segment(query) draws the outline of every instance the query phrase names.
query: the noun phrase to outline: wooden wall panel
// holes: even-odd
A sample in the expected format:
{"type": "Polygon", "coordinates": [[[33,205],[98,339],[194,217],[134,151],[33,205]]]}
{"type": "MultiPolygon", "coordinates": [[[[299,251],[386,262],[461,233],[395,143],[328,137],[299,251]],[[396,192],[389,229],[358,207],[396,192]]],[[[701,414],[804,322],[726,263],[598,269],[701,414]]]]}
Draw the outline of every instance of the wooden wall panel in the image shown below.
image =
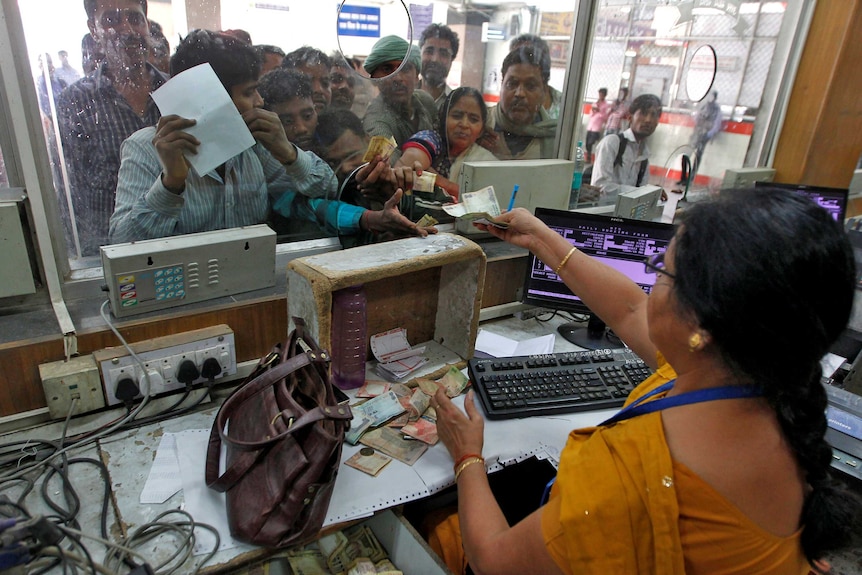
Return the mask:
{"type": "MultiPolygon", "coordinates": [[[[130,344],[157,337],[174,334],[219,324],[226,324],[234,331],[237,350],[237,362],[245,362],[266,354],[274,343],[284,340],[287,334],[286,298],[282,296],[223,305],[200,311],[179,312],[159,319],[129,320],[116,323],[119,331],[130,344]]],[[[64,356],[63,339],[58,336],[11,343],[0,346],[0,411],[0,417],[46,407],[38,369],[39,364],[62,360],[64,356]]],[[[114,334],[107,328],[84,330],[78,334],[78,350],[83,355],[107,347],[121,345],[114,334]]]]}
{"type": "Polygon", "coordinates": [[[857,70],[862,59],[862,43],[858,40],[862,29],[862,0],[818,1],[814,16],[792,91],[773,166],[776,170],[776,181],[800,183],[847,188],[862,151],[862,74],[857,70]]]}
{"type": "Polygon", "coordinates": [[[519,300],[519,291],[524,282],[528,260],[527,256],[522,257],[487,261],[486,279],[482,301],[482,308],[490,307],[519,300]]]}

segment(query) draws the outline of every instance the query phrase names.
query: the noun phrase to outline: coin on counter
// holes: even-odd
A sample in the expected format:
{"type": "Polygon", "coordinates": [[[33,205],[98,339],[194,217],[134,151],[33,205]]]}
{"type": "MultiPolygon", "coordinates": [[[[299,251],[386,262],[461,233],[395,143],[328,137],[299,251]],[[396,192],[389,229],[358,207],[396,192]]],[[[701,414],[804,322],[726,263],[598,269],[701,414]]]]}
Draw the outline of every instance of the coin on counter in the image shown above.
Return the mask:
{"type": "Polygon", "coordinates": [[[363,456],[370,456],[374,454],[374,449],[370,447],[365,447],[361,449],[360,449],[359,453],[363,456]]]}

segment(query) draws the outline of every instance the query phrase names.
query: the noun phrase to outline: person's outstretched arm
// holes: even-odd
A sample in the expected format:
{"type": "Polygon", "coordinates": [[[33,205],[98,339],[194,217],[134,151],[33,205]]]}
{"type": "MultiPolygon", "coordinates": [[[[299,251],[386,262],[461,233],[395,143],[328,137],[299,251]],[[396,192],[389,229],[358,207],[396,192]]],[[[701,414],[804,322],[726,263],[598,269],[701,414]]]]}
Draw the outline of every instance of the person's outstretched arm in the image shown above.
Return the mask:
{"type": "Polygon", "coordinates": [[[464,551],[472,570],[479,575],[520,575],[526,573],[561,574],[560,570],[547,550],[541,526],[541,508],[513,526],[509,525],[491,490],[483,461],[474,458],[482,454],[484,421],[475,404],[472,390],[465,399],[465,415],[447,396],[441,388],[431,400],[437,414],[438,434],[457,466],[458,512],[464,551]]]}
{"type": "Polygon", "coordinates": [[[510,225],[506,230],[492,226],[478,225],[493,235],[508,242],[528,249],[549,267],[555,270],[565,261],[559,271],[559,276],[573,292],[580,297],[593,313],[597,314],[608,326],[650,366],[655,367],[656,359],[656,349],[649,337],[647,322],[647,296],[640,287],[624,275],[610,267],[577,250],[572,251],[572,244],[525,209],[517,208],[498,217],[510,225]]]}

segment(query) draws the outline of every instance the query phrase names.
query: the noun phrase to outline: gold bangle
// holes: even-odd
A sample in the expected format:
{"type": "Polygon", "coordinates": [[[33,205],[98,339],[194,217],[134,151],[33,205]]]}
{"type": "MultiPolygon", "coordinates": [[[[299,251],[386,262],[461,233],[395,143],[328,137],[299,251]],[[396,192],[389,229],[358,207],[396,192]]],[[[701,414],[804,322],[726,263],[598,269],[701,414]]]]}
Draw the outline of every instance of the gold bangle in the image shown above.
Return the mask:
{"type": "Polygon", "coordinates": [[[457,482],[463,470],[471,465],[476,463],[480,463],[484,464],[484,458],[478,457],[474,457],[469,459],[468,459],[459,466],[455,473],[455,482],[457,482]]]}
{"type": "Polygon", "coordinates": [[[574,252],[576,252],[577,248],[573,246],[562,260],[554,270],[555,275],[559,276],[559,274],[562,269],[568,261],[574,252]]]}

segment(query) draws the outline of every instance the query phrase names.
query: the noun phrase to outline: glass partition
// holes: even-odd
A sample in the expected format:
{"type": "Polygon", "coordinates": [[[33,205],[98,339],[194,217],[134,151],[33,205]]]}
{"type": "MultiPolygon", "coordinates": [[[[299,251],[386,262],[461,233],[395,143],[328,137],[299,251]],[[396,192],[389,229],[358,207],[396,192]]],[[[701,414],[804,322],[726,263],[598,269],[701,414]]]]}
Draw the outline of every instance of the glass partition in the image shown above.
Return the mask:
{"type": "MultiPolygon", "coordinates": [[[[475,158],[555,157],[554,143],[572,23],[572,2],[558,2],[546,13],[532,5],[459,2],[346,1],[323,10],[319,4],[298,0],[249,3],[243,0],[224,0],[214,5],[202,0],[150,0],[146,6],[147,22],[137,22],[143,4],[135,0],[97,0],[95,12],[89,20],[82,1],[56,0],[18,0],[21,13],[59,207],[64,223],[70,259],[95,262],[98,246],[109,241],[122,141],[136,130],[155,123],[158,116],[141,97],[128,70],[137,66],[145,33],[149,64],[168,76],[165,53],[173,53],[179,40],[196,28],[218,30],[249,40],[260,50],[262,59],[287,57],[281,67],[295,67],[310,76],[315,114],[321,117],[326,106],[347,108],[358,116],[369,136],[376,133],[366,111],[387,115],[395,104],[377,106],[374,100],[406,87],[426,90],[435,104],[419,122],[415,104],[404,122],[411,131],[441,130],[438,109],[448,92],[464,85],[477,89],[491,116],[500,99],[511,101],[511,114],[500,116],[497,140],[482,142],[493,147],[495,155],[474,148],[475,158]],[[390,35],[412,40],[427,73],[403,80],[373,80],[365,67],[377,41],[390,35]],[[513,65],[523,71],[506,82],[501,69],[512,38],[533,32],[527,46],[534,65],[513,65]],[[295,52],[308,46],[331,58],[324,78],[315,69],[313,58],[295,52]],[[422,33],[432,24],[445,25],[457,40],[457,46],[444,35],[423,39],[422,33]],[[341,103],[343,83],[350,83],[349,106],[341,103]],[[548,40],[548,51],[533,50],[530,42],[548,40]],[[529,148],[538,131],[545,145],[529,148]],[[538,34],[541,25],[548,34],[538,34]]],[[[342,178],[358,165],[356,157],[369,143],[365,133],[347,142],[330,140],[320,144],[299,133],[300,116],[273,106],[296,144],[318,155],[342,178]]],[[[328,235],[315,224],[270,214],[264,220],[278,231],[283,242],[328,235]]],[[[486,132],[480,130],[457,135],[471,144],[486,132]]],[[[457,157],[443,157],[432,170],[439,171],[457,157]]],[[[157,88],[156,72],[148,70],[149,89],[157,88]]],[[[473,108],[462,106],[455,113],[469,118],[473,108]]],[[[441,173],[440,184],[457,176],[441,173]]],[[[329,190],[317,190],[318,195],[329,196],[329,190]]],[[[444,144],[451,144],[444,130],[444,144]]]]}
{"type": "MultiPolygon", "coordinates": [[[[173,53],[179,40],[195,29],[222,30],[255,45],[265,68],[290,66],[307,75],[312,91],[311,102],[318,120],[337,107],[357,115],[365,133],[350,135],[337,115],[328,117],[328,137],[319,122],[313,139],[302,136],[308,113],[274,108],[296,142],[317,154],[342,179],[358,166],[374,128],[366,113],[376,107],[385,116],[392,107],[374,105],[377,98],[417,87],[436,103],[428,125],[419,122],[415,107],[408,109],[405,125],[437,132],[437,138],[420,138],[414,143],[436,157],[431,169],[440,173],[438,188],[453,196],[445,180],[456,181],[459,156],[453,141],[475,142],[474,153],[499,159],[572,156],[559,143],[586,139],[589,120],[600,88],[606,88],[610,106],[628,88],[627,103],[645,92],[658,95],[664,111],[650,142],[649,182],[673,188],[681,178],[681,155],[697,156],[696,121],[699,107],[713,101],[720,110],[719,128],[703,147],[690,186],[705,191],[716,189],[726,168],[743,166],[769,135],[758,138],[759,123],[780,106],[775,86],[783,80],[789,50],[781,38],[797,39],[798,14],[785,2],[743,1],[677,3],[653,0],[531,0],[526,2],[472,1],[347,0],[324,7],[305,0],[272,0],[267,2],[186,0],[148,0],[146,23],[130,22],[130,13],[142,9],[139,0],[96,0],[97,13],[89,22],[82,0],[17,0],[56,191],[47,201],[57,202],[73,267],[97,265],[97,247],[107,239],[121,141],[136,129],[156,122],[129,86],[114,91],[112,105],[129,108],[131,125],[117,131],[110,110],[63,108],[64,94],[85,76],[112,79],[109,63],[125,50],[146,48],[149,64],[167,74],[165,54],[173,53]],[[410,79],[370,79],[366,65],[379,39],[392,35],[412,40],[425,73],[415,72],[410,79]],[[450,102],[441,124],[439,114],[447,93],[462,86],[476,89],[489,113],[480,130],[456,129],[459,120],[469,124],[474,111],[450,102]],[[574,31],[591,12],[592,27],[585,70],[569,71],[574,31]],[[716,71],[710,92],[699,104],[685,88],[699,84],[710,69],[716,71]],[[329,75],[319,70],[305,46],[331,57],[329,75]],[[457,47],[438,32],[443,25],[459,39],[457,47]],[[581,94],[564,94],[568,85],[583,86],[581,94]],[[70,149],[81,143],[91,144],[82,155],[70,149]],[[705,45],[715,52],[714,61],[701,55],[705,45]],[[146,32],[145,46],[133,39],[146,32]],[[571,83],[567,73],[583,76],[571,83]],[[522,57],[509,57],[513,46],[522,57]],[[436,27],[438,33],[422,36],[436,27]]],[[[310,222],[268,216],[262,218],[278,230],[284,242],[327,235],[310,222]]],[[[605,120],[597,135],[627,128],[624,112],[616,128],[605,120]]]]}
{"type": "MultiPolygon", "coordinates": [[[[620,0],[600,3],[592,38],[592,50],[585,88],[583,132],[588,132],[592,108],[602,87],[608,90],[607,100],[614,101],[621,90],[627,90],[629,103],[642,94],[656,94],[663,105],[663,112],[653,135],[647,139],[649,150],[649,181],[667,189],[689,187],[690,191],[709,193],[719,189],[726,169],[742,167],[748,157],[760,157],[755,148],[762,144],[752,137],[760,125],[768,122],[777,103],[774,99],[779,83],[786,80],[787,53],[779,48],[782,35],[797,38],[798,14],[785,2],[757,1],[699,2],[674,3],[620,0]],[[690,159],[691,169],[685,173],[683,155],[690,159]]],[[[628,118],[623,117],[622,128],[626,127],[628,118]]]]}

